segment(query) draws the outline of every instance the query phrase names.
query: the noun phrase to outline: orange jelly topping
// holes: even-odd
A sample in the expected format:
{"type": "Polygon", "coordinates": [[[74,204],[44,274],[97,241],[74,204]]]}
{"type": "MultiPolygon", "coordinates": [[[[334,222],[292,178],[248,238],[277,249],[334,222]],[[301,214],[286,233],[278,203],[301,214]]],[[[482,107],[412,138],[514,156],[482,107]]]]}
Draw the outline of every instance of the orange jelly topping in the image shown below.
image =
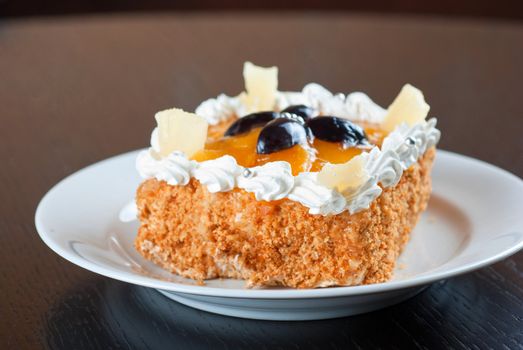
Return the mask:
{"type": "MultiPolygon", "coordinates": [[[[262,128],[256,128],[244,134],[228,137],[224,137],[207,142],[204,149],[196,153],[192,158],[197,161],[203,161],[215,159],[225,155],[229,155],[235,158],[239,165],[246,167],[251,167],[265,164],[269,162],[278,161],[287,161],[291,166],[293,175],[306,171],[320,171],[325,163],[331,163],[335,164],[344,163],[348,161],[355,156],[370,148],[369,146],[363,147],[345,147],[340,143],[336,143],[315,139],[310,143],[306,145],[296,145],[290,148],[268,154],[257,154],[256,149],[257,140],[262,128]]],[[[363,125],[371,143],[379,145],[385,135],[377,126],[363,125]]]]}

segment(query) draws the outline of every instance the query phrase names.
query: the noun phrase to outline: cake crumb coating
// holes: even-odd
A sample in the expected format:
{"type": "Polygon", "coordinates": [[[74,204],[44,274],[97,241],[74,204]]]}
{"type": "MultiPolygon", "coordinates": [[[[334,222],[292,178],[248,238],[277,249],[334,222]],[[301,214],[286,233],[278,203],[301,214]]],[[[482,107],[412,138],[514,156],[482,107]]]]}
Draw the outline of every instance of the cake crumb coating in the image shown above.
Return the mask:
{"type": "Polygon", "coordinates": [[[330,216],[310,215],[307,207],[287,199],[269,202],[256,200],[253,194],[237,189],[227,192],[211,193],[194,178],[185,186],[173,186],[155,179],[148,179],[139,186],[136,197],[141,225],[135,243],[136,249],[147,259],[172,272],[201,282],[213,278],[234,278],[246,280],[249,287],[256,287],[277,285],[296,288],[307,288],[378,283],[388,281],[392,276],[395,264],[421,214],[426,208],[431,192],[431,182],[430,173],[436,151],[432,147],[413,165],[405,172],[397,185],[384,191],[371,205],[369,209],[352,215],[348,212],[330,216]]]}

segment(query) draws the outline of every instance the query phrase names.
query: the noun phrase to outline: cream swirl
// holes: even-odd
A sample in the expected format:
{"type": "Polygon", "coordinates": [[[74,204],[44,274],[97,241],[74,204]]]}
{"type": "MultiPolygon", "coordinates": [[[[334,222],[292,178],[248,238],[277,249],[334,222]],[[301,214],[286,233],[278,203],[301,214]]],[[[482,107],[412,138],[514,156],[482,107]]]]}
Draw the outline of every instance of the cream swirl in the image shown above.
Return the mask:
{"type": "Polygon", "coordinates": [[[241,106],[239,97],[230,97],[224,94],[220,94],[217,98],[212,98],[207,100],[203,102],[196,108],[195,113],[200,116],[205,118],[208,123],[212,125],[215,125],[230,118],[231,117],[237,114],[238,110],[241,106]]]}
{"type": "Polygon", "coordinates": [[[307,97],[301,92],[278,92],[276,98],[276,107],[275,109],[280,111],[291,105],[306,105],[311,108],[313,107],[307,97]]]}
{"type": "Polygon", "coordinates": [[[343,94],[333,94],[322,86],[318,84],[314,83],[310,83],[305,86],[302,91],[303,95],[306,96],[309,102],[307,102],[322,114],[327,115],[333,114],[338,114],[342,115],[339,112],[344,109],[345,97],[343,94]]]}
{"type": "Polygon", "coordinates": [[[357,213],[358,212],[369,208],[371,203],[382,193],[382,188],[378,185],[377,176],[373,175],[370,180],[365,183],[359,188],[355,191],[349,194],[345,194],[347,203],[346,208],[351,214],[357,213]]]}
{"type": "Polygon", "coordinates": [[[131,200],[133,201],[128,202],[120,211],[118,216],[120,221],[123,222],[131,222],[137,220],[138,216],[138,209],[135,200],[131,200]]]}
{"type": "Polygon", "coordinates": [[[354,92],[346,96],[345,103],[345,116],[350,119],[358,121],[365,121],[371,123],[381,123],[385,116],[386,110],[381,107],[371,100],[369,96],[362,92],[354,92]]]}
{"type": "Polygon", "coordinates": [[[194,161],[187,159],[182,153],[174,152],[165,158],[160,161],[163,165],[161,169],[156,176],[157,179],[166,181],[170,185],[186,185],[189,183],[192,173],[192,171],[195,167],[197,163],[194,161]]]}
{"type": "MultiPolygon", "coordinates": [[[[320,85],[315,83],[310,83],[305,86],[301,92],[278,92],[276,97],[275,106],[275,110],[282,110],[291,105],[303,104],[312,108],[320,115],[333,115],[356,121],[366,121],[372,123],[381,123],[387,111],[375,103],[364,92],[354,92],[347,95],[340,93],[334,94],[320,85]]],[[[209,99],[203,102],[196,108],[195,113],[205,118],[209,124],[215,125],[234,116],[243,116],[247,110],[243,104],[239,95],[231,97],[221,93],[218,97],[209,99]]]]}
{"type": "Polygon", "coordinates": [[[304,172],[299,174],[295,178],[295,186],[289,194],[288,197],[289,199],[300,203],[309,208],[309,214],[315,214],[328,215],[341,213],[345,209],[346,203],[346,199],[338,192],[318,184],[317,177],[318,172],[304,172]]]}
{"type": "Polygon", "coordinates": [[[347,209],[353,213],[369,208],[371,203],[380,195],[382,191],[378,184],[380,183],[383,188],[394,187],[400,180],[404,171],[417,161],[420,156],[424,154],[427,149],[435,145],[439,141],[440,133],[435,127],[437,122],[434,117],[428,121],[409,127],[405,124],[399,126],[385,138],[381,150],[375,146],[370,152],[363,154],[366,164],[365,166],[366,170],[371,176],[368,181],[359,188],[349,194],[344,194],[347,198],[347,209]]]}
{"type": "Polygon", "coordinates": [[[283,199],[287,196],[294,186],[294,178],[291,172],[290,163],[282,161],[277,161],[264,164],[264,165],[246,169],[242,175],[238,179],[238,187],[244,189],[245,191],[254,193],[256,199],[268,201],[283,199]]]}
{"type": "Polygon", "coordinates": [[[426,140],[425,151],[430,148],[437,145],[439,141],[441,136],[441,132],[436,127],[437,123],[437,119],[435,118],[430,118],[425,125],[423,130],[426,135],[426,140]]]}
{"type": "Polygon", "coordinates": [[[376,181],[381,183],[383,187],[391,187],[396,185],[400,180],[403,173],[403,165],[399,158],[398,154],[392,150],[386,150],[380,152],[378,148],[375,148],[368,153],[366,169],[369,174],[374,174],[376,181]]]}
{"type": "Polygon", "coordinates": [[[197,161],[189,160],[182,152],[174,152],[162,159],[157,158],[153,149],[139,152],[136,163],[136,167],[140,175],[145,178],[149,178],[153,177],[161,181],[165,181],[170,185],[187,185],[191,179],[193,170],[197,165],[197,161]]]}
{"type": "Polygon", "coordinates": [[[200,163],[198,168],[194,169],[194,177],[207,187],[210,193],[229,191],[236,187],[236,180],[240,173],[240,168],[237,164],[236,159],[227,155],[216,159],[205,161],[200,163]]]}
{"type": "Polygon", "coordinates": [[[364,121],[374,123],[381,123],[387,111],[375,103],[365,94],[361,92],[355,92],[345,95],[340,93],[333,94],[322,86],[315,83],[310,83],[305,86],[301,93],[291,92],[281,92],[277,99],[277,108],[281,110],[291,105],[304,104],[314,109],[319,115],[332,115],[345,118],[356,121],[364,121]]]}
{"type": "Polygon", "coordinates": [[[432,118],[424,123],[417,124],[411,127],[406,124],[402,124],[398,127],[384,139],[382,147],[383,152],[391,151],[397,154],[400,161],[405,169],[409,168],[429,148],[436,145],[440,138],[440,131],[435,128],[437,122],[436,118],[432,118]]]}
{"type": "Polygon", "coordinates": [[[154,178],[161,169],[160,161],[151,154],[155,151],[151,148],[152,149],[141,151],[138,155],[136,161],[136,168],[139,174],[143,178],[154,178]]]}
{"type": "Polygon", "coordinates": [[[406,124],[402,124],[395,130],[388,135],[384,140],[381,148],[382,152],[391,152],[397,154],[402,161],[403,165],[408,168],[412,162],[412,160],[417,160],[418,154],[418,147],[411,147],[411,143],[412,144],[416,143],[414,139],[407,139],[406,133],[404,129],[408,126],[406,124]]]}

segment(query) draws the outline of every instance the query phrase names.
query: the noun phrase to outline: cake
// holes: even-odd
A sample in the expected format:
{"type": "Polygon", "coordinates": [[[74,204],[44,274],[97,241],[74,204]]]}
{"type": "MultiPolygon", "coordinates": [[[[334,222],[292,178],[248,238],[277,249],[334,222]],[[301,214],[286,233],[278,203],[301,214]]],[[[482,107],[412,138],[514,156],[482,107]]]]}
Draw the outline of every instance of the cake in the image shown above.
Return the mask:
{"type": "Polygon", "coordinates": [[[277,67],[263,68],[247,62],[244,66],[245,91],[234,97],[223,95],[204,101],[192,114],[175,108],[156,113],[157,126],[152,132],[151,147],[137,155],[137,169],[144,180],[137,189],[136,202],[140,224],[134,246],[143,257],[174,273],[203,283],[206,279],[229,278],[246,280],[246,287],[281,286],[295,288],[310,288],[380,283],[391,279],[396,262],[420,216],[427,206],[431,191],[431,170],[440,134],[434,118],[427,119],[429,108],[420,90],[407,83],[388,109],[383,109],[363,93],[333,94],[320,85],[312,83],[297,92],[278,92],[277,67]]]}

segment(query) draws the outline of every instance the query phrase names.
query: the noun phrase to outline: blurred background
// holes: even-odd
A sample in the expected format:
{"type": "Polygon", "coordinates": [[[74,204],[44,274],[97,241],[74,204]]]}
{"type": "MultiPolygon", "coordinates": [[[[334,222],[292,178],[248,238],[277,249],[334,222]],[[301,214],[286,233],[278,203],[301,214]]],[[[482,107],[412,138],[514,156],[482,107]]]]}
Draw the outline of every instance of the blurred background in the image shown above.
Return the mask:
{"type": "Polygon", "coordinates": [[[369,1],[343,0],[293,0],[289,1],[273,0],[258,1],[226,0],[217,1],[209,0],[186,1],[166,0],[78,0],[74,1],[62,0],[0,0],[0,14],[4,16],[16,16],[61,15],[85,13],[116,12],[161,11],[239,11],[243,10],[254,11],[294,11],[298,10],[313,11],[344,11],[370,13],[421,14],[452,16],[483,17],[517,19],[523,19],[523,0],[442,0],[436,1],[404,0],[373,0],[369,1]]]}

